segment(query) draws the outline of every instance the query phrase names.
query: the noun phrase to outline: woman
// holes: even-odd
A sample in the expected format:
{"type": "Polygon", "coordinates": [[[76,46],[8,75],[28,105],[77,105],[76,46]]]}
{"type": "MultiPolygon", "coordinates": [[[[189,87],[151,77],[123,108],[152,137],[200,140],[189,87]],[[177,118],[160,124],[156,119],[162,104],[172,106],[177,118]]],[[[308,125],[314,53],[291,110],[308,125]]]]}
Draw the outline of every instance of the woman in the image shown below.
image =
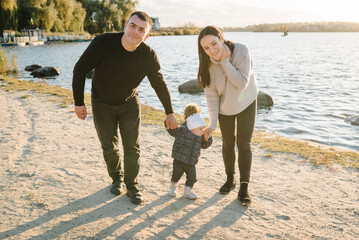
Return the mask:
{"type": "Polygon", "coordinates": [[[227,194],[236,187],[234,176],[235,158],[235,143],[237,143],[238,151],[238,165],[240,173],[240,189],[238,195],[238,199],[244,204],[249,204],[251,201],[248,191],[252,158],[251,143],[252,134],[254,129],[257,104],[256,100],[258,92],[257,84],[253,74],[252,63],[248,48],[244,45],[239,43],[234,43],[225,39],[219,29],[213,26],[208,26],[200,32],[198,39],[199,63],[198,80],[200,85],[204,86],[208,109],[210,122],[209,127],[205,129],[205,138],[206,140],[215,129],[218,121],[222,135],[222,153],[227,179],[223,186],[219,190],[221,194],[227,194]],[[237,129],[237,133],[235,137],[235,129],[237,129]]]}

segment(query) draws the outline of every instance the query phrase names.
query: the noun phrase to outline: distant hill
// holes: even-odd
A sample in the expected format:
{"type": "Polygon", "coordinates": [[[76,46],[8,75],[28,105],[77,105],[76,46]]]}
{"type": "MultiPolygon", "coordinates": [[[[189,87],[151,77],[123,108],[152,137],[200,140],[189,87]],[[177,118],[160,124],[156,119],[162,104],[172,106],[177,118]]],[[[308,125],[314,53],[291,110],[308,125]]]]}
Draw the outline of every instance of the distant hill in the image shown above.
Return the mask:
{"type": "Polygon", "coordinates": [[[223,30],[224,32],[239,31],[262,32],[283,32],[286,27],[289,32],[359,32],[359,23],[347,22],[304,22],[302,23],[280,23],[268,24],[250,25],[243,28],[238,27],[232,28],[234,27],[224,27],[223,30]]]}

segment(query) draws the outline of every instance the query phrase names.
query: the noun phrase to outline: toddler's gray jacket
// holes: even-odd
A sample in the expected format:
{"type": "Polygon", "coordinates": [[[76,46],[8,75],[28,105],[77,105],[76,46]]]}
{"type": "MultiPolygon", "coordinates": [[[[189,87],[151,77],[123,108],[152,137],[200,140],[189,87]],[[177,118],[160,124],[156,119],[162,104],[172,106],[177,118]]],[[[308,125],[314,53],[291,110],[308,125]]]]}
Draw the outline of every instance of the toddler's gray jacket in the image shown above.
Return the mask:
{"type": "Polygon", "coordinates": [[[198,136],[192,133],[187,127],[186,121],[184,121],[179,128],[173,129],[167,129],[167,130],[171,136],[175,137],[175,139],[172,150],[172,157],[176,160],[182,163],[189,165],[193,165],[197,164],[200,154],[201,148],[205,149],[212,145],[213,140],[212,136],[207,140],[209,141],[204,141],[203,136],[198,136]]]}

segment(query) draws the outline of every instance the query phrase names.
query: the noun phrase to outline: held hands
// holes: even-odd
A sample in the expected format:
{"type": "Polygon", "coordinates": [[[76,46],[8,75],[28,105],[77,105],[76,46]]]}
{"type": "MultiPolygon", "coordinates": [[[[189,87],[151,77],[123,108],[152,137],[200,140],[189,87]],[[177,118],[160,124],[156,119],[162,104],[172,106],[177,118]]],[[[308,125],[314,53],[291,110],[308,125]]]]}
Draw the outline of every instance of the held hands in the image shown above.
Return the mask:
{"type": "Polygon", "coordinates": [[[178,124],[176,119],[173,113],[172,114],[168,114],[166,118],[166,128],[169,129],[174,129],[178,128],[178,124]]]}
{"type": "Polygon", "coordinates": [[[222,54],[219,60],[221,61],[225,59],[230,57],[231,53],[231,52],[228,46],[224,43],[222,45],[222,54]]]}
{"type": "Polygon", "coordinates": [[[78,118],[82,120],[85,120],[86,116],[87,118],[87,113],[86,106],[84,105],[82,106],[75,106],[75,112],[78,118]]]}
{"type": "Polygon", "coordinates": [[[214,130],[215,129],[212,129],[208,127],[204,129],[204,133],[203,137],[204,135],[204,140],[207,141],[208,141],[209,137],[210,137],[214,130]]]}

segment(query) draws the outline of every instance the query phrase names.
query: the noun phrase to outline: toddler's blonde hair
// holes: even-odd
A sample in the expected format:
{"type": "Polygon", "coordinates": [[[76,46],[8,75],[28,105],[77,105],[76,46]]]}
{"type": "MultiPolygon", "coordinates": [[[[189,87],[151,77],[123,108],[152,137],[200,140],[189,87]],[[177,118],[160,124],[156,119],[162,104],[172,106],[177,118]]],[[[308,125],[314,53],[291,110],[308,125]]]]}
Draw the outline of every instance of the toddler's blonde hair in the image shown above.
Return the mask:
{"type": "Polygon", "coordinates": [[[198,113],[202,112],[201,111],[198,105],[197,105],[193,103],[189,103],[185,106],[184,110],[184,114],[185,118],[186,118],[194,114],[198,113]]]}

